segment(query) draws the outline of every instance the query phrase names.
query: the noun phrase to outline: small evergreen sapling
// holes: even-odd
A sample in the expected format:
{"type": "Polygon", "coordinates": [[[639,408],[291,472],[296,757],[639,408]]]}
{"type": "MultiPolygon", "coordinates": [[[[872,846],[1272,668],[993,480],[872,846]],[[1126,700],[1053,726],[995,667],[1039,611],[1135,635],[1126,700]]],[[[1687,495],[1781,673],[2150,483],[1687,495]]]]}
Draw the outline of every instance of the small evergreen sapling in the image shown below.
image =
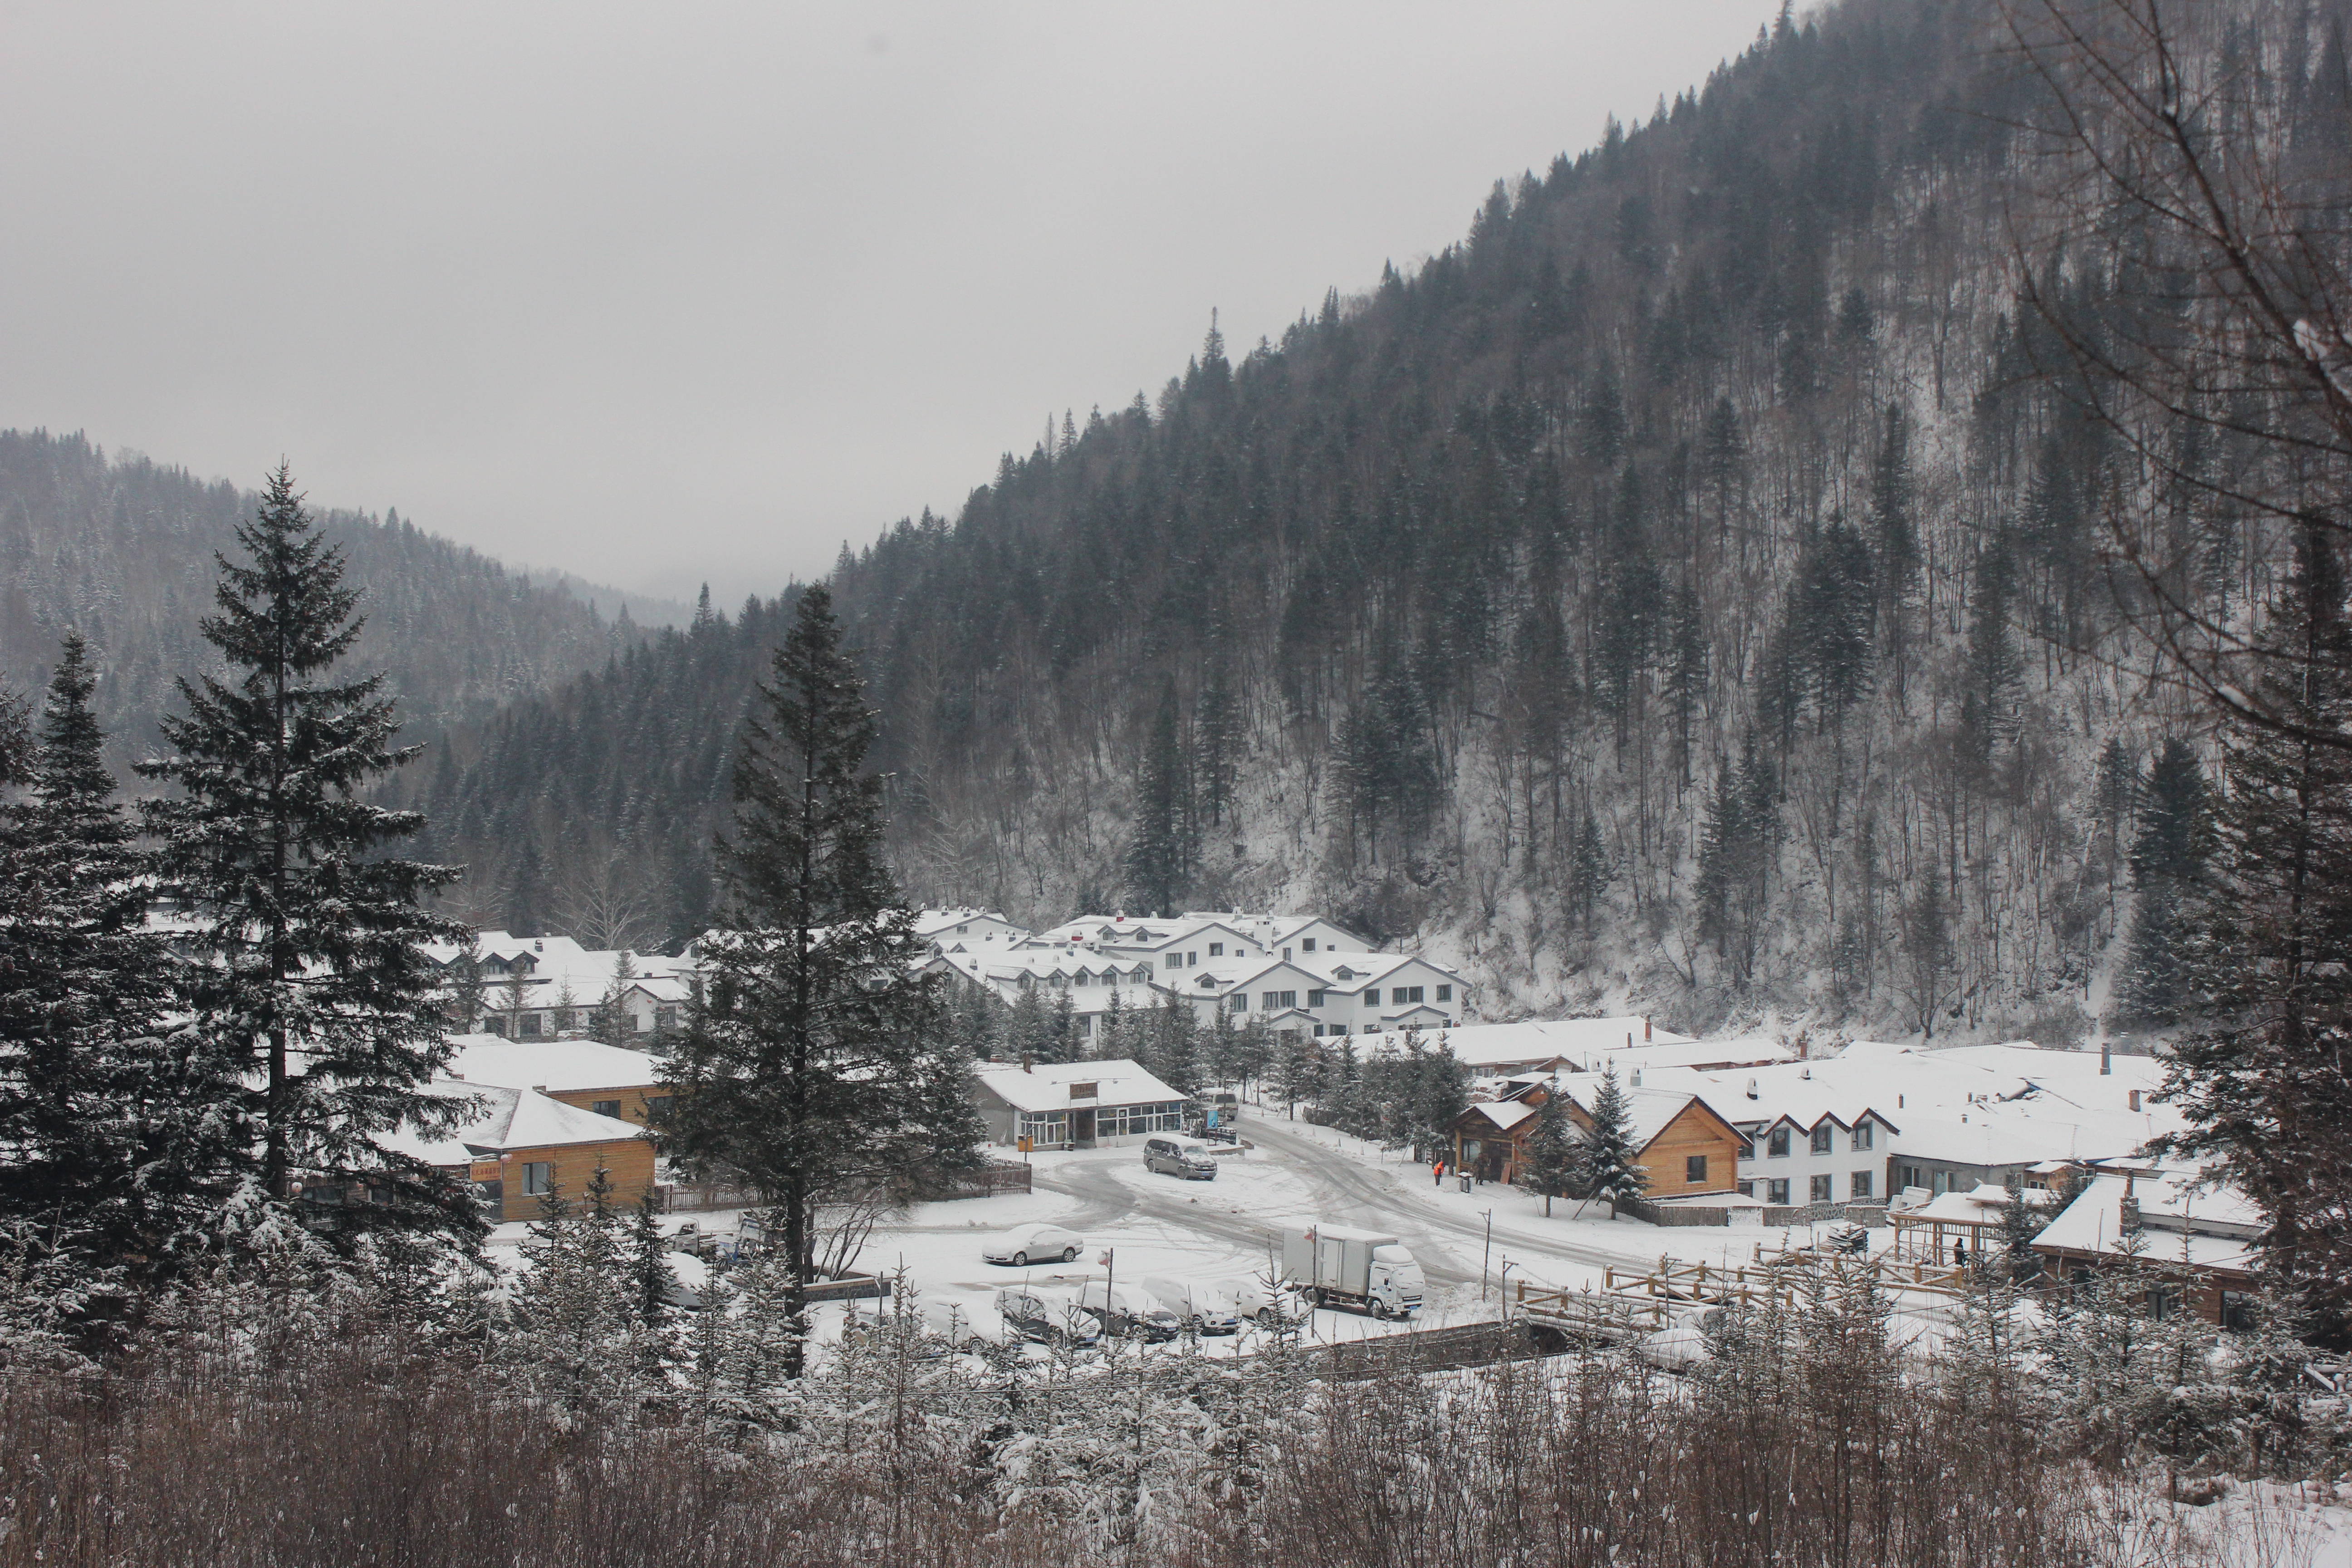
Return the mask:
{"type": "Polygon", "coordinates": [[[1525,1149],[1524,1164],[1527,1183],[1544,1195],[1546,1215],[1550,1216],[1553,1199],[1565,1194],[1580,1174],[1581,1152],[1561,1094],[1556,1087],[1543,1092],[1525,1149]]]}
{"type": "Polygon", "coordinates": [[[1631,1128],[1631,1109],[1612,1065],[1606,1068],[1590,1110],[1591,1125],[1585,1130],[1580,1174],[1585,1198],[1607,1202],[1612,1219],[1620,1203],[1639,1198],[1648,1187],[1647,1173],[1638,1164],[1631,1128]]]}

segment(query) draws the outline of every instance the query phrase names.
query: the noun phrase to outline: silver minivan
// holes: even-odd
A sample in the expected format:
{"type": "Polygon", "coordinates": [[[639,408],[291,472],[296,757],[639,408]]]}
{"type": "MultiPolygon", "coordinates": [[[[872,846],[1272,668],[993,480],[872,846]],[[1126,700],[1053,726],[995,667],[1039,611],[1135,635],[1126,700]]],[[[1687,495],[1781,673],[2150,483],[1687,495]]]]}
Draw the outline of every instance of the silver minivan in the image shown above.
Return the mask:
{"type": "Polygon", "coordinates": [[[1214,1180],[1218,1173],[1218,1163],[1204,1144],[1189,1139],[1181,1140],[1167,1137],[1152,1137],[1144,1144],[1144,1163],[1153,1173],[1172,1174],[1188,1179],[1214,1180]]]}

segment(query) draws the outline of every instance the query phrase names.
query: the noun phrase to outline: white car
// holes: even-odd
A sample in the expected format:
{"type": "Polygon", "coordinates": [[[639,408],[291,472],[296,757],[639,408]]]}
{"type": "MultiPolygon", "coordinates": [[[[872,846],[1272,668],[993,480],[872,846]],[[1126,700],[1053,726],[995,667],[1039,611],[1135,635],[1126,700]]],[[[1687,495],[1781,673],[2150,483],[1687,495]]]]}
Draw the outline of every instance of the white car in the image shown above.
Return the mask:
{"type": "Polygon", "coordinates": [[[1141,1282],[1145,1291],[1198,1333],[1212,1335],[1234,1333],[1238,1331],[1237,1305],[1228,1286],[1201,1284],[1172,1276],[1146,1276],[1141,1282]]]}
{"type": "Polygon", "coordinates": [[[1034,1223],[1016,1226],[983,1243],[982,1255],[987,1262],[1023,1267],[1049,1261],[1074,1262],[1086,1243],[1076,1233],[1050,1224],[1034,1223]]]}

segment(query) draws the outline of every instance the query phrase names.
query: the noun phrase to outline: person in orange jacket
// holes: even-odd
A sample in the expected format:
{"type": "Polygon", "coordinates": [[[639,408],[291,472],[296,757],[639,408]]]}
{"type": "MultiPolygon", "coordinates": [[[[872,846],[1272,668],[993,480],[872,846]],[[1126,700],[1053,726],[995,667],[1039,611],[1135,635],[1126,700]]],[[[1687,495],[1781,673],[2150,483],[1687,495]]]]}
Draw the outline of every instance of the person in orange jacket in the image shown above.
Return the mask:
{"type": "Polygon", "coordinates": [[[1445,1167],[1444,1159],[1440,1157],[1433,1163],[1433,1184],[1442,1188],[1445,1167]]]}

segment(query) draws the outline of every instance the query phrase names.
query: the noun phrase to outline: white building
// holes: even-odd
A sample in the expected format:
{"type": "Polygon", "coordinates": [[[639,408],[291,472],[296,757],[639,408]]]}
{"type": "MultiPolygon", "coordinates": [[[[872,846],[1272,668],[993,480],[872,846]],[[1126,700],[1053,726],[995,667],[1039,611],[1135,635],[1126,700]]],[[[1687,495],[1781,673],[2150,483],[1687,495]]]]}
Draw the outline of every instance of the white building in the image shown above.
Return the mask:
{"type": "Polygon", "coordinates": [[[1155,1133],[1182,1132],[1184,1096],[1130,1059],[1114,1058],[1053,1064],[1011,1065],[987,1062],[975,1069],[974,1100],[995,1144],[1039,1151],[1132,1145],[1155,1133]]]}
{"type": "Polygon", "coordinates": [[[935,952],[926,965],[989,989],[1009,1005],[1031,991],[1056,1008],[1066,999],[1081,1042],[1102,1038],[1103,1017],[1115,1006],[1129,1012],[1181,1000],[1204,1025],[1218,1018],[1317,1037],[1450,1027],[1464,1016],[1467,988],[1457,973],[1422,957],[1370,952],[1362,940],[1318,917],[1194,911],[1169,921],[1090,915],[1000,946],[991,932],[981,932],[979,943],[935,952]]]}
{"type": "Polygon", "coordinates": [[[1949,1192],[2042,1181],[2038,1166],[2133,1156],[2152,1139],[2182,1124],[2178,1110],[2154,1101],[2163,1068],[2150,1058],[2115,1057],[2106,1073],[2097,1054],[2041,1049],[2027,1042],[1938,1049],[1856,1041],[1836,1056],[1716,1071],[1663,1067],[1644,1068],[1644,1081],[1655,1087],[1690,1088],[1752,1141],[1738,1168],[1743,1189],[1768,1202],[1921,1202],[1949,1192]]]}
{"type": "Polygon", "coordinates": [[[572,1039],[586,1035],[596,1009],[611,995],[625,1017],[631,1036],[648,1037],[681,1025],[691,991],[693,959],[608,950],[588,950],[564,936],[519,937],[501,930],[481,931],[470,948],[450,943],[427,943],[423,950],[442,971],[454,1005],[463,989],[465,964],[470,955],[478,989],[470,1016],[452,1019],[459,1032],[495,1035],[516,1040],[572,1039]]]}
{"type": "Polygon", "coordinates": [[[1010,951],[1031,934],[998,912],[971,909],[927,909],[916,912],[913,930],[932,955],[1010,951]]]}

